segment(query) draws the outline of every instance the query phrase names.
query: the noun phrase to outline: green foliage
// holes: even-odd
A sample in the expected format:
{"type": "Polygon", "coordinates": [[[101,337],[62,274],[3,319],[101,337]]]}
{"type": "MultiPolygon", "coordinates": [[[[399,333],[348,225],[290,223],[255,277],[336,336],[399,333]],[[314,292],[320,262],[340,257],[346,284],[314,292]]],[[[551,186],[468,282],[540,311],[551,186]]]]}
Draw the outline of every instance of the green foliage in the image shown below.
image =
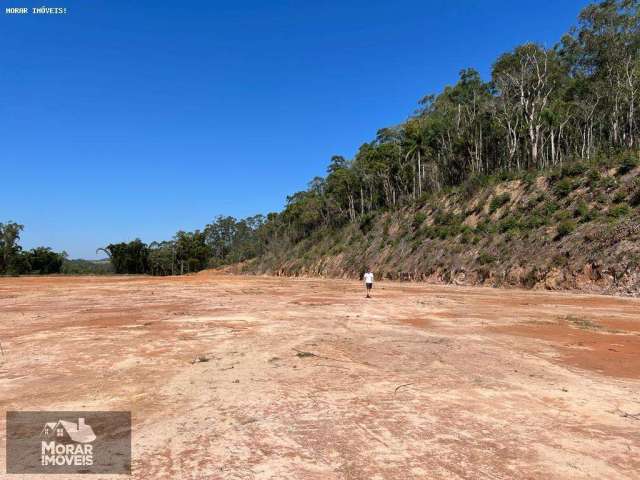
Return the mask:
{"type": "Polygon", "coordinates": [[[573,213],[574,218],[585,217],[589,212],[589,208],[587,204],[583,201],[579,201],[574,210],[574,215],[573,213]]]}
{"type": "Polygon", "coordinates": [[[540,214],[545,217],[551,216],[552,215],[559,209],[559,205],[553,200],[546,200],[539,209],[540,214]]]}
{"type": "Polygon", "coordinates": [[[20,234],[25,226],[10,221],[6,223],[0,223],[0,274],[18,274],[23,273],[26,269],[28,272],[28,266],[25,267],[25,262],[22,256],[22,249],[19,244],[20,234]]]}
{"type": "Polygon", "coordinates": [[[553,187],[554,192],[559,198],[565,197],[571,193],[575,189],[575,184],[570,179],[564,178],[557,181],[553,187]]]}
{"type": "Polygon", "coordinates": [[[373,226],[373,222],[374,216],[371,212],[370,214],[366,214],[361,218],[359,226],[361,232],[365,235],[370,231],[373,226]]]}
{"type": "Polygon", "coordinates": [[[576,206],[573,212],[573,217],[578,220],[582,223],[587,223],[597,218],[598,214],[597,210],[589,208],[585,201],[580,201],[576,206]]]}
{"type": "MultiPolygon", "coordinates": [[[[259,255],[263,252],[268,236],[272,234],[273,225],[267,225],[267,219],[261,215],[257,215],[238,220],[233,217],[217,216],[213,222],[207,225],[204,230],[204,243],[209,250],[208,264],[212,266],[241,262],[259,255]]],[[[205,261],[208,252],[200,245],[189,255],[193,258],[199,259],[200,264],[205,261]]]]}
{"type": "Polygon", "coordinates": [[[596,169],[591,169],[588,171],[587,178],[587,185],[593,187],[598,185],[600,181],[601,177],[600,172],[596,169]]]}
{"type": "Polygon", "coordinates": [[[571,233],[575,230],[576,226],[575,222],[571,220],[564,220],[558,224],[557,229],[557,234],[556,239],[562,238],[571,233]]]}
{"type": "Polygon", "coordinates": [[[420,211],[419,211],[417,212],[416,212],[413,219],[412,226],[413,230],[418,230],[424,222],[426,220],[427,216],[424,212],[420,211]]]}
{"type": "Polygon", "coordinates": [[[476,193],[485,188],[491,184],[493,180],[491,176],[485,175],[475,175],[467,178],[464,182],[462,188],[462,194],[464,199],[469,199],[473,197],[476,193]]]}
{"type": "Polygon", "coordinates": [[[627,197],[627,193],[623,190],[618,190],[615,194],[613,198],[613,202],[617,204],[617,203],[621,203],[625,201],[627,197]]]}
{"type": "Polygon", "coordinates": [[[568,210],[558,210],[554,215],[554,219],[557,221],[562,221],[570,219],[573,217],[573,213],[568,210]]]}
{"type": "Polygon", "coordinates": [[[511,200],[510,194],[506,193],[494,196],[490,203],[489,209],[489,213],[492,214],[511,200]]]}
{"type": "Polygon", "coordinates": [[[517,232],[520,228],[520,223],[518,218],[514,215],[510,215],[500,221],[498,225],[498,231],[501,233],[513,232],[517,232]]]}
{"type": "Polygon", "coordinates": [[[583,164],[579,162],[575,162],[577,163],[572,163],[568,165],[563,166],[561,170],[561,178],[568,177],[575,177],[584,174],[589,168],[583,164]]]}
{"type": "Polygon", "coordinates": [[[612,218],[620,218],[626,216],[630,213],[630,209],[628,205],[626,203],[622,203],[622,204],[617,205],[610,208],[608,212],[608,216],[612,218]]]}
{"type": "Polygon", "coordinates": [[[617,171],[618,175],[623,175],[629,172],[637,167],[639,163],[638,158],[631,152],[626,152],[623,156],[620,166],[617,171]]]}
{"type": "Polygon", "coordinates": [[[599,204],[603,205],[608,203],[608,197],[602,192],[600,192],[595,195],[595,201],[599,204]]]}
{"type": "Polygon", "coordinates": [[[600,183],[600,187],[606,190],[610,190],[616,188],[618,184],[617,180],[612,177],[606,176],[601,178],[600,183]]]}
{"type": "Polygon", "coordinates": [[[523,217],[520,223],[521,228],[525,230],[531,230],[536,229],[547,224],[547,220],[542,216],[536,213],[531,213],[533,214],[523,216],[523,217]]]}
{"type": "Polygon", "coordinates": [[[501,182],[511,181],[516,179],[517,177],[516,173],[510,170],[503,170],[498,172],[497,177],[501,182]]]}
{"type": "Polygon", "coordinates": [[[524,184],[528,186],[529,186],[533,185],[538,177],[538,174],[535,172],[527,171],[522,174],[521,178],[524,184]]]}
{"type": "Polygon", "coordinates": [[[103,248],[97,250],[102,251],[108,255],[111,262],[116,273],[121,274],[143,274],[148,272],[148,260],[149,250],[147,244],[138,239],[128,242],[122,242],[114,244],[110,244],[103,248]]]}
{"type": "Polygon", "coordinates": [[[476,229],[475,228],[477,234],[484,235],[489,235],[495,233],[496,229],[495,225],[494,223],[490,221],[485,219],[477,224],[476,229]]]}
{"type": "Polygon", "coordinates": [[[33,249],[26,253],[26,259],[30,267],[30,273],[49,274],[60,273],[66,255],[54,252],[49,247],[39,247],[33,249]]]}
{"type": "Polygon", "coordinates": [[[496,262],[497,258],[496,257],[485,252],[480,252],[476,260],[478,264],[483,265],[488,265],[496,262]]]}
{"type": "Polygon", "coordinates": [[[473,243],[474,238],[473,231],[468,227],[461,230],[461,234],[460,241],[463,244],[468,244],[473,243]]]}
{"type": "Polygon", "coordinates": [[[461,218],[457,215],[452,214],[441,210],[437,210],[434,214],[434,225],[441,226],[458,226],[461,222],[461,218]]]}
{"type": "Polygon", "coordinates": [[[20,235],[24,227],[12,221],[5,223],[0,223],[0,274],[16,275],[25,274],[45,274],[60,273],[62,265],[66,256],[66,252],[58,253],[53,251],[47,247],[38,247],[25,252],[19,244],[20,235]]]}

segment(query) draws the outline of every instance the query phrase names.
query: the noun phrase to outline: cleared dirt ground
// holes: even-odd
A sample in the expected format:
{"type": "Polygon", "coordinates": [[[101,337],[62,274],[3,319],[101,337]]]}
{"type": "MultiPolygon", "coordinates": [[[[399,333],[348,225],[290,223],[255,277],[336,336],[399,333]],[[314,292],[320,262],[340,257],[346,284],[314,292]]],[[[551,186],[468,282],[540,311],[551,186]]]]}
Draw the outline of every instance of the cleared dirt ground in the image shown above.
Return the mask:
{"type": "Polygon", "coordinates": [[[133,474],[134,478],[315,479],[447,479],[640,478],[640,300],[556,293],[391,283],[377,283],[372,300],[366,300],[360,282],[330,280],[227,276],[206,273],[182,278],[117,277],[65,277],[0,279],[0,338],[5,354],[0,359],[0,461],[4,464],[4,411],[9,410],[131,410],[133,415],[133,474]]]}

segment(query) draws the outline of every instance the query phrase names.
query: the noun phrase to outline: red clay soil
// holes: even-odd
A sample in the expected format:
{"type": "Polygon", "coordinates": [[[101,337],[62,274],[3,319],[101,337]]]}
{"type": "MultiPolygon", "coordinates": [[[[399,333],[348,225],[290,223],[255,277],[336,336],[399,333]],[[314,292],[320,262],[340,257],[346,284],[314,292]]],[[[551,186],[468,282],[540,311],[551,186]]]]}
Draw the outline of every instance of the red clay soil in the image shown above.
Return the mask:
{"type": "Polygon", "coordinates": [[[360,282],[223,275],[208,273],[182,277],[33,277],[0,279],[0,339],[5,353],[0,359],[0,465],[4,465],[4,412],[8,410],[130,410],[133,415],[133,478],[282,479],[521,479],[640,479],[640,301],[634,299],[555,293],[383,282],[375,285],[373,299],[366,300],[360,282]]]}

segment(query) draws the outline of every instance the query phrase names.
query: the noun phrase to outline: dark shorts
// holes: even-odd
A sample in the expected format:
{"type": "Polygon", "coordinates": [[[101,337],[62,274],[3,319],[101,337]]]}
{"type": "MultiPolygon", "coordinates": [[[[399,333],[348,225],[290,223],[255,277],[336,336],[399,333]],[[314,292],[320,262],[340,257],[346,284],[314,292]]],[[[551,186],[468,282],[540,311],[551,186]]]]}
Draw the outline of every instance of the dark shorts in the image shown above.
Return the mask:
{"type": "Polygon", "coordinates": [[[366,283],[366,286],[367,290],[368,290],[372,289],[373,284],[371,283],[366,283]]]}

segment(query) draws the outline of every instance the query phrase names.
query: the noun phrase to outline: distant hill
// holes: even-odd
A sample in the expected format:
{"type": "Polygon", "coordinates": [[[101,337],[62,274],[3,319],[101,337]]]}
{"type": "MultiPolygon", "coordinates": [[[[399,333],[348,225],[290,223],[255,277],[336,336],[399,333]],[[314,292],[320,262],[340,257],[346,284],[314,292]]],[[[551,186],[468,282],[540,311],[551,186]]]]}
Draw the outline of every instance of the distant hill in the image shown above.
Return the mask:
{"type": "Polygon", "coordinates": [[[62,266],[62,273],[67,274],[113,274],[114,270],[109,259],[92,260],[78,259],[65,259],[62,266]]]}

